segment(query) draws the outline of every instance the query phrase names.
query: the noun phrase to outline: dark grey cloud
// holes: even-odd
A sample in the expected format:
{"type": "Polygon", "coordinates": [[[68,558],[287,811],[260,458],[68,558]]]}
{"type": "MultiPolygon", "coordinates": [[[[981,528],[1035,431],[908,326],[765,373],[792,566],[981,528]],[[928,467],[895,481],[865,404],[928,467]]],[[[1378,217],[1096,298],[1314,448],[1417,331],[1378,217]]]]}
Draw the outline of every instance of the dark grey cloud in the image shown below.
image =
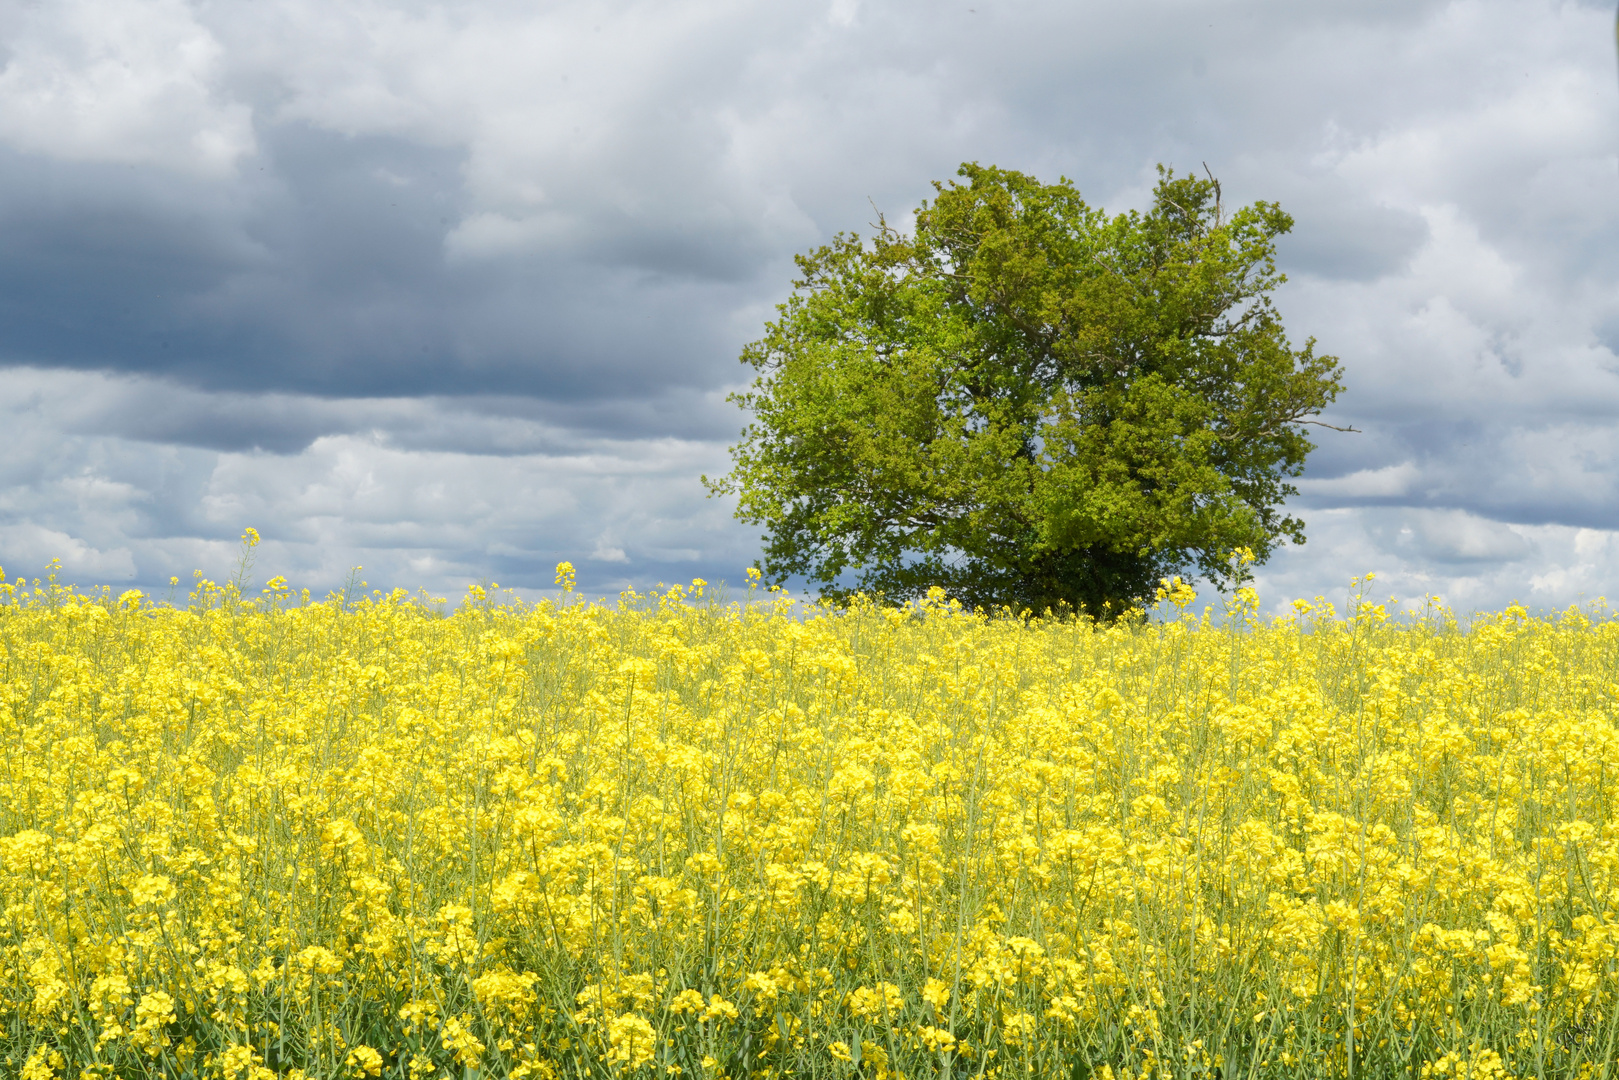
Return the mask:
{"type": "Polygon", "coordinates": [[[391,137],[346,137],[295,123],[264,130],[250,191],[241,200],[108,197],[129,170],[97,165],[12,160],[0,206],[0,351],[13,362],[149,374],[212,390],[275,391],[334,396],[505,393],[555,400],[655,396],[673,387],[712,384],[733,349],[719,349],[710,324],[728,296],[701,273],[672,279],[647,264],[677,257],[674,252],[591,251],[568,259],[457,263],[446,257],[445,238],[461,215],[460,155],[391,137]]]}
{"type": "Polygon", "coordinates": [[[289,393],[199,390],[173,381],[125,376],[94,382],[96,392],[38,405],[68,433],[227,452],[263,451],[275,454],[297,454],[324,436],[358,435],[397,449],[500,456],[589,452],[604,441],[644,438],[650,433],[681,440],[722,441],[733,435],[740,413],[717,393],[675,389],[661,396],[622,400],[575,401],[531,397],[463,395],[444,397],[333,398],[289,393]]]}
{"type": "Polygon", "coordinates": [[[1402,589],[1448,590],[1461,602],[1576,595],[1619,568],[1619,441],[1619,100],[1606,4],[1409,0],[1301,5],[1273,0],[768,4],[378,0],[211,5],[178,0],[0,3],[0,424],[0,556],[42,560],[58,553],[88,576],[151,583],[189,566],[224,567],[243,524],[259,526],[279,567],[330,584],[357,562],[394,582],[442,589],[483,576],[541,589],[556,559],[574,557],[596,587],[736,573],[758,545],[694,479],[719,470],[742,417],[722,398],[746,376],[735,357],[787,292],[793,254],[884,213],[898,223],[965,159],[1073,178],[1091,202],[1114,210],[1146,205],[1157,162],[1220,175],[1228,203],[1277,200],[1298,222],[1279,247],[1288,328],[1344,360],[1347,390],[1331,414],[1363,434],[1321,433],[1298,504],[1313,540],[1267,567],[1266,587],[1299,593],[1385,563],[1402,589]]]}
{"type": "MultiPolygon", "coordinates": [[[[728,314],[780,295],[791,272],[787,256],[840,228],[862,228],[875,205],[900,216],[963,159],[996,160],[1046,173],[1069,171],[1099,200],[1133,186],[1153,158],[1231,161],[1233,146],[1263,145],[1319,112],[1318,98],[1276,92],[1287,43],[1328,33],[1377,37],[1420,23],[1425,7],[1327,10],[1312,18],[1260,5],[1211,5],[1201,14],[1163,3],[1123,10],[1073,5],[683,5],[660,11],[609,3],[537,13],[496,3],[309,10],[291,5],[192,9],[187,32],[208,35],[218,50],[212,95],[192,120],[206,123],[236,107],[251,116],[251,139],[225,170],[186,176],[160,154],[141,156],[107,132],[102,161],[91,144],[52,154],[39,133],[11,153],[0,194],[0,354],[15,362],[161,375],[196,387],[346,396],[503,393],[554,399],[628,399],[720,383],[751,328],[727,323],[728,314]],[[1259,80],[1251,57],[1272,50],[1259,80]]],[[[1279,185],[1313,193],[1291,259],[1312,272],[1362,278],[1396,264],[1421,232],[1409,212],[1374,205],[1337,183],[1283,178],[1279,185]]],[[[153,5],[106,0],[81,6],[157,17],[153,5]]],[[[131,64],[162,64],[161,54],[135,53],[131,64]]]]}

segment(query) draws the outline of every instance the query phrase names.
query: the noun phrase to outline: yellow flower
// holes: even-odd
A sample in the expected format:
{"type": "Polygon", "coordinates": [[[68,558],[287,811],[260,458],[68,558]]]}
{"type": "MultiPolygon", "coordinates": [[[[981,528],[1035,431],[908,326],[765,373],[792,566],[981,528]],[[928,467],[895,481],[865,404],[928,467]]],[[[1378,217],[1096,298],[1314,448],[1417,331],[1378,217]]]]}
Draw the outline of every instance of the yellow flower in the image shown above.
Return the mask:
{"type": "Polygon", "coordinates": [[[20,1080],[56,1080],[59,1071],[65,1064],[65,1059],[61,1052],[39,1044],[30,1052],[19,1073],[20,1080]]]}
{"type": "Polygon", "coordinates": [[[610,1050],[608,1060],[634,1070],[651,1060],[656,1040],[656,1034],[650,1023],[643,1017],[635,1014],[624,1014],[613,1019],[608,1025],[610,1050]]]}
{"type": "Polygon", "coordinates": [[[848,996],[847,1007],[856,1017],[891,1023],[904,1009],[904,999],[899,987],[892,983],[882,982],[874,988],[859,987],[848,996]]]}
{"type": "Polygon", "coordinates": [[[515,973],[504,969],[497,969],[473,980],[473,992],[484,1009],[513,1011],[523,1008],[534,1000],[534,986],[540,977],[532,972],[515,973]]]}
{"type": "Polygon", "coordinates": [[[141,876],[131,889],[131,898],[136,905],[141,906],[163,904],[173,899],[178,894],[175,885],[167,876],[147,874],[141,876]]]}
{"type": "Polygon", "coordinates": [[[677,1015],[685,1013],[696,1013],[702,1011],[705,1005],[701,992],[688,988],[680,991],[672,998],[669,1007],[670,1012],[677,1015]]]}
{"type": "Polygon", "coordinates": [[[138,1027],[146,1029],[154,1029],[173,1022],[175,1018],[174,1000],[168,993],[161,991],[150,991],[142,995],[136,1007],[136,1019],[138,1027]]]}
{"type": "Polygon", "coordinates": [[[240,1044],[229,1045],[220,1056],[218,1064],[221,1075],[227,1080],[258,1080],[261,1069],[260,1058],[252,1047],[240,1044]]]}
{"type": "Polygon", "coordinates": [[[1114,688],[1108,687],[1097,692],[1093,700],[1095,707],[1100,710],[1109,710],[1117,708],[1124,703],[1124,698],[1114,688]]]}
{"type": "Polygon", "coordinates": [[[702,1019],[706,1021],[710,1020],[733,1021],[738,1018],[738,1010],[734,1004],[717,995],[712,995],[702,1015],[702,1019]]]}
{"type": "MultiPolygon", "coordinates": [[[[105,1079],[155,1062],[217,1080],[267,1080],[263,1046],[320,1046],[327,1072],[433,1080],[446,1068],[559,1080],[586,1059],[650,1077],[717,1075],[729,1061],[781,1077],[828,1045],[822,1071],[888,1080],[937,1072],[945,1055],[986,1080],[1073,1058],[1099,1020],[1117,1026],[1107,1076],[1214,1075],[1230,1035],[1176,1011],[1189,999],[1240,1018],[1259,1070],[1345,1075],[1352,1044],[1358,1074],[1397,1071],[1415,1031],[1448,1039],[1415,1066],[1434,1080],[1520,1076],[1549,1054],[1560,1077],[1600,1074],[1619,947],[1619,825],[1615,825],[1619,620],[1602,605],[1536,617],[1520,606],[1464,623],[1435,605],[1414,618],[1353,592],[1346,619],[1322,598],[1264,624],[1249,597],[1220,611],[1105,624],[973,614],[935,596],[919,607],[682,604],[706,584],[608,603],[474,603],[451,613],[397,591],[302,602],[273,577],[270,603],[246,605],[202,577],[188,608],[43,581],[0,590],[0,741],[0,889],[7,921],[0,952],[17,1021],[0,1033],[10,1073],[105,1079]]],[[[1163,599],[1192,595],[1170,578],[1163,599]]]]}
{"type": "Polygon", "coordinates": [[[343,968],[343,959],[331,950],[322,946],[308,946],[294,956],[294,964],[300,970],[308,973],[330,975],[340,973],[343,968]]]}
{"type": "Polygon", "coordinates": [[[1032,1014],[1025,1012],[1020,1012],[1004,1016],[1002,1023],[1002,1036],[1009,1044],[1018,1045],[1029,1039],[1037,1027],[1037,1020],[1032,1014]]]}
{"type": "Polygon", "coordinates": [[[362,1076],[379,1077],[384,1063],[382,1055],[376,1050],[368,1046],[361,1045],[352,1049],[346,1059],[348,1065],[362,1076]]]}
{"type": "Polygon", "coordinates": [[[457,1062],[467,1068],[477,1068],[486,1049],[485,1045],[474,1036],[471,1030],[471,1018],[463,1013],[462,1015],[445,1019],[440,1035],[443,1046],[453,1053],[457,1062]]]}

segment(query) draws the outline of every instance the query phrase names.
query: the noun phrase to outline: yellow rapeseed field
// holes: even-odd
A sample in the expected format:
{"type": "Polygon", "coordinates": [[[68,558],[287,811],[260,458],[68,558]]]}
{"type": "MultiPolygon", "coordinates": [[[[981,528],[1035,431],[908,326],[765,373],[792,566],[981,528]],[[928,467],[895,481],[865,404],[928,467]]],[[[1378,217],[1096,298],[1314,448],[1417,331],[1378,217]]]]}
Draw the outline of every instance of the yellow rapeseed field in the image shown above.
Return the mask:
{"type": "Polygon", "coordinates": [[[606,603],[524,604],[477,590],[451,615],[399,592],[298,602],[279,579],[250,603],[238,587],[201,581],[188,604],[74,591],[49,580],[0,586],[0,900],[0,1073],[25,1077],[748,1077],[903,1078],[1606,1077],[1619,1044],[1618,624],[1598,609],[1537,619],[1516,608],[1460,626],[1438,609],[1402,619],[1363,599],[1263,622],[1248,591],[1214,622],[1183,612],[1188,590],[1172,583],[1158,617],[1110,626],[970,614],[937,597],[910,608],[801,609],[769,595],[727,604],[700,584],[606,603]]]}

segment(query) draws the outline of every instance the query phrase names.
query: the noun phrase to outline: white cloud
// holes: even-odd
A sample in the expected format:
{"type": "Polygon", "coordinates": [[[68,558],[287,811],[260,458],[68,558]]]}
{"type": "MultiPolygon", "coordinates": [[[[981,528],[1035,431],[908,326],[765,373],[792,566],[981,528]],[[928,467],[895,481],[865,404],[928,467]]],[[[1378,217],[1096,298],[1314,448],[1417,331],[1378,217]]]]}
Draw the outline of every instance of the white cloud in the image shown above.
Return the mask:
{"type": "Polygon", "coordinates": [[[517,3],[406,6],[365,0],[336,4],[284,0],[212,17],[241,71],[277,85],[281,93],[266,119],[309,124],[355,137],[387,135],[463,149],[466,207],[446,239],[447,254],[462,259],[544,250],[570,238],[603,256],[705,237],[746,247],[811,239],[816,231],[788,192],[777,159],[755,160],[743,151],[756,109],[779,98],[778,71],[754,68],[761,45],[775,33],[803,39],[804,12],[719,1],[677,3],[589,2],[542,7],[517,3]]]}
{"type": "Polygon", "coordinates": [[[696,473],[724,470],[723,438],[738,418],[718,400],[738,344],[755,336],[792,277],[791,254],[884,212],[896,223],[964,158],[1070,177],[1111,210],[1145,203],[1157,160],[1220,173],[1229,203],[1276,197],[1300,219],[1281,256],[1294,278],[1280,299],[1291,333],[1343,358],[1348,386],[1333,412],[1366,434],[1322,433],[1298,502],[1312,540],[1265,569],[1267,584],[1313,596],[1371,568],[1402,592],[1438,591],[1459,605],[1572,600],[1619,571],[1619,428],[1619,110],[1608,7],[1549,0],[1413,0],[1280,6],[1262,1],[984,4],[582,0],[540,6],[518,0],[271,0],[226,5],[157,0],[0,4],[0,140],[38,189],[5,188],[4,241],[49,220],[0,315],[10,366],[0,412],[0,559],[61,556],[85,576],[226,570],[243,523],[266,530],[265,562],[333,584],[350,564],[442,591],[481,577],[549,583],[549,563],[566,556],[624,583],[693,569],[718,580],[752,559],[756,538],[695,486],[696,473]],[[94,364],[172,377],[73,375],[42,368],[94,364]],[[58,293],[22,294],[74,251],[58,293]],[[120,320],[93,348],[65,331],[120,320]],[[89,294],[84,267],[126,284],[89,294]],[[368,374],[369,398],[339,382],[349,370],[368,374]],[[157,236],[147,247],[118,247],[123,235],[157,236]],[[204,235],[230,251],[193,252],[204,235]]]}
{"type": "Polygon", "coordinates": [[[1311,542],[1301,548],[1286,548],[1255,576],[1266,610],[1283,613],[1293,598],[1324,596],[1343,611],[1352,578],[1373,572],[1377,576],[1369,597],[1380,602],[1393,597],[1406,607],[1434,595],[1458,613],[1498,609],[1517,601],[1539,610],[1559,609],[1610,594],[1619,571],[1619,531],[1584,529],[1553,525],[1506,525],[1460,511],[1429,511],[1392,507],[1371,509],[1317,511],[1306,515],[1311,542]]]}
{"type": "Polygon", "coordinates": [[[612,563],[628,563],[629,559],[623,548],[611,545],[603,540],[598,540],[596,546],[591,552],[590,559],[595,562],[612,563]]]}
{"type": "MultiPolygon", "coordinates": [[[[557,561],[632,565],[647,573],[699,572],[715,581],[738,577],[753,555],[729,518],[728,502],[707,499],[696,476],[723,470],[723,451],[711,443],[673,439],[616,439],[559,431],[532,443],[566,447],[566,452],[473,453],[458,449],[405,449],[383,431],[323,435],[293,454],[185,449],[82,430],[84,416],[115,417],[164,392],[163,385],[125,377],[12,369],[8,381],[13,392],[0,400],[0,425],[10,436],[0,450],[0,563],[9,572],[34,573],[52,558],[61,558],[67,576],[80,582],[131,581],[155,589],[198,568],[218,581],[230,574],[242,528],[255,525],[264,536],[257,567],[263,578],[279,573],[320,593],[341,583],[350,566],[361,565],[372,584],[457,593],[468,582],[491,576],[529,591],[548,587],[557,561]],[[57,426],[65,417],[77,431],[57,426]]],[[[476,419],[461,402],[325,402],[334,412],[353,411],[370,423],[438,433],[439,443],[461,444],[460,425],[476,419]]],[[[624,587],[629,579],[582,566],[581,587],[599,591],[624,587]]],[[[230,406],[233,395],[217,395],[215,404],[230,406]]]]}
{"type": "Polygon", "coordinates": [[[1333,498],[1399,497],[1409,493],[1422,473],[1411,461],[1381,468],[1360,470],[1345,476],[1331,479],[1302,479],[1297,485],[1305,495],[1333,498]]]}
{"type": "Polygon", "coordinates": [[[560,214],[537,213],[519,217],[488,211],[472,214],[460,221],[445,237],[445,251],[452,260],[471,260],[529,252],[556,244],[579,232],[577,223],[560,214]]]}
{"type": "Polygon", "coordinates": [[[249,107],[224,95],[219,84],[226,63],[220,43],[197,20],[184,0],[58,0],[50,4],[12,5],[1,20],[10,54],[0,74],[0,139],[19,150],[67,160],[157,166],[210,175],[228,174],[255,147],[249,107]]]}
{"type": "Polygon", "coordinates": [[[832,25],[840,27],[848,27],[853,25],[859,13],[859,0],[832,0],[828,14],[828,20],[832,25]]]}
{"type": "Polygon", "coordinates": [[[1521,527],[1513,527],[1459,510],[1443,511],[1412,510],[1407,515],[1395,548],[1414,547],[1427,559],[1448,562],[1515,562],[1533,554],[1534,546],[1521,527]]]}
{"type": "Polygon", "coordinates": [[[0,548],[10,566],[8,573],[13,578],[42,578],[52,572],[51,562],[60,560],[61,566],[58,577],[62,583],[103,584],[132,581],[137,573],[132,551],[128,545],[103,549],[92,546],[77,536],[32,523],[0,526],[0,548]]]}

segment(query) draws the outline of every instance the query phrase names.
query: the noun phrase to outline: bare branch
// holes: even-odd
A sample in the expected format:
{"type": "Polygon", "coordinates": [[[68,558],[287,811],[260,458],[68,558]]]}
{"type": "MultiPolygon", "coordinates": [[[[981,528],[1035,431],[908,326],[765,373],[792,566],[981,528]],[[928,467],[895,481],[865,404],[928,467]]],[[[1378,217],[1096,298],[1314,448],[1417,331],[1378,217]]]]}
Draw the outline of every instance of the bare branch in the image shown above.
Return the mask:
{"type": "Polygon", "coordinates": [[[872,228],[878,235],[886,235],[892,231],[887,224],[882,212],[876,205],[873,198],[868,195],[868,203],[877,217],[877,222],[873,223],[868,223],[868,227],[872,228]]]}
{"type": "Polygon", "coordinates": [[[1202,162],[1206,174],[1213,185],[1216,197],[1215,220],[1216,229],[1223,224],[1223,209],[1220,182],[1213,176],[1206,162],[1202,162]]]}
{"type": "Polygon", "coordinates": [[[1290,415],[1278,418],[1276,424],[1267,424],[1254,431],[1237,432],[1229,431],[1216,433],[1216,438],[1226,442],[1259,438],[1267,438],[1275,436],[1282,427],[1289,424],[1320,426],[1331,430],[1352,433],[1362,433],[1360,428],[1342,427],[1315,420],[1306,419],[1290,415]]]}

